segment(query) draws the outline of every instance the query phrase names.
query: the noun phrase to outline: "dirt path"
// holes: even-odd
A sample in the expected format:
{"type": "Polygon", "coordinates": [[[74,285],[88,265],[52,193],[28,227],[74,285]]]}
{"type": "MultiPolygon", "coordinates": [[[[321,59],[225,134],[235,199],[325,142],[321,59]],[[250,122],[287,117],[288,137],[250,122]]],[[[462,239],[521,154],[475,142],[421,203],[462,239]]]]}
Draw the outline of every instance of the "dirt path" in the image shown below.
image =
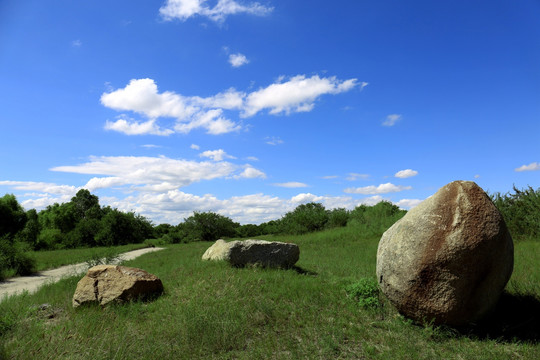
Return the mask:
{"type": "MultiPolygon", "coordinates": [[[[10,278],[0,282],[0,301],[4,300],[7,297],[27,290],[30,293],[36,292],[39,288],[45,284],[56,282],[65,277],[81,274],[89,269],[87,263],[80,263],[78,264],[68,265],[55,269],[38,272],[37,274],[30,276],[18,277],[10,278]]],[[[156,247],[157,248],[146,248],[132,251],[121,254],[118,261],[111,263],[117,263],[121,261],[125,261],[134,259],[144,254],[164,249],[156,247]]]]}

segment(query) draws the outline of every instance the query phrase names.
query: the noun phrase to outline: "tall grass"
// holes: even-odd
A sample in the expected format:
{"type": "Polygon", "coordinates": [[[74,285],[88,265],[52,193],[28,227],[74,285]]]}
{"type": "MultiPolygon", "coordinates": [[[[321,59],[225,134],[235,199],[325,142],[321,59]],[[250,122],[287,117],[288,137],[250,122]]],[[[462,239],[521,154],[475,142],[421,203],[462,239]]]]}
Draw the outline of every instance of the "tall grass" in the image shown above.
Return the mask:
{"type": "MultiPolygon", "coordinates": [[[[289,270],[251,268],[237,269],[223,263],[202,261],[201,256],[211,244],[202,242],[169,246],[166,250],[143,256],[126,264],[144,269],[160,277],[165,287],[164,295],[151,302],[136,302],[102,308],[95,306],[72,309],[71,300],[78,278],[70,278],[44,288],[33,295],[25,295],[0,301],[0,358],[9,359],[296,359],[538,359],[540,354],[538,337],[524,335],[511,327],[524,325],[492,321],[495,331],[482,333],[477,331],[459,332],[442,328],[414,326],[383,301],[382,306],[373,309],[361,307],[346,291],[347,287],[363,279],[374,279],[378,236],[365,236],[358,227],[349,226],[305,235],[267,237],[271,240],[290,241],[299,244],[301,253],[297,268],[289,270]],[[49,307],[39,307],[46,302],[49,307]]],[[[525,241],[516,244],[516,267],[508,290],[510,299],[517,299],[516,288],[538,300],[538,262],[539,242],[525,241]]],[[[520,303],[534,321],[525,328],[530,334],[538,328],[538,301],[520,303]]]]}

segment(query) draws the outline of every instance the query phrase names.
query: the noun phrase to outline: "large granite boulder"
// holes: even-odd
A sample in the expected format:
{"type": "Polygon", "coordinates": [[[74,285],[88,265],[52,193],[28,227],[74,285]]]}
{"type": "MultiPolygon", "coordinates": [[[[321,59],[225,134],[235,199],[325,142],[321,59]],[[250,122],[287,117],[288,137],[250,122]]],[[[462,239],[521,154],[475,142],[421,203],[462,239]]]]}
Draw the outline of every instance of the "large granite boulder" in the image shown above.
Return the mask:
{"type": "Polygon", "coordinates": [[[264,267],[285,268],[290,268],[298,261],[300,252],[298,245],[290,243],[276,242],[271,242],[263,240],[247,240],[226,242],[220,239],[209,248],[205,252],[202,257],[203,260],[227,260],[231,265],[241,267],[248,265],[259,265],[264,267]]]}
{"type": "Polygon", "coordinates": [[[513,270],[513,242],[501,215],[485,192],[472,181],[455,181],[443,187],[435,194],[411,210],[383,234],[378,247],[376,272],[381,289],[390,301],[402,314],[419,322],[433,320],[435,324],[464,325],[478,320],[495,306],[513,270]]]}
{"type": "Polygon", "coordinates": [[[97,303],[101,305],[105,305],[111,302],[123,302],[155,295],[160,294],[163,290],[163,286],[161,281],[158,277],[143,270],[136,268],[112,265],[98,265],[89,269],[87,273],[78,283],[72,301],[73,308],[84,304],[97,303]]]}

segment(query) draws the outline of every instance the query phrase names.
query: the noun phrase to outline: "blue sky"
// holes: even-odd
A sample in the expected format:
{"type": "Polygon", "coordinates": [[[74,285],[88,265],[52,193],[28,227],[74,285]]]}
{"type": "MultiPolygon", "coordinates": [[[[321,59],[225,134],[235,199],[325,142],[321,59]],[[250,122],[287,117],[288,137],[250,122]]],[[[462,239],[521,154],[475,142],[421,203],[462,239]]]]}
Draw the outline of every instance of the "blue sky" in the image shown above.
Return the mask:
{"type": "Polygon", "coordinates": [[[509,192],[513,187],[540,187],[540,2],[532,0],[508,1],[356,1],[144,0],[86,1],[64,0],[1,0],[0,5],[0,193],[14,193],[27,210],[67,201],[82,187],[99,196],[101,204],[141,213],[156,222],[178,223],[195,211],[215,211],[242,223],[258,223],[278,218],[302,203],[317,201],[329,208],[374,204],[384,198],[408,210],[452,180],[474,180],[488,192],[509,192]]]}

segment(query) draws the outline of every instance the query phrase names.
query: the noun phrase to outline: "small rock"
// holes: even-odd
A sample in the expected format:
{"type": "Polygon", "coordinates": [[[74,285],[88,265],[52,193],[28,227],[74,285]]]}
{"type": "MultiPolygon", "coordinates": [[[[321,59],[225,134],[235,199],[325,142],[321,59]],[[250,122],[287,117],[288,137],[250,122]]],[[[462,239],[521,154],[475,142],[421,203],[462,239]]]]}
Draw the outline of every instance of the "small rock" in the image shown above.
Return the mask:
{"type": "Polygon", "coordinates": [[[435,324],[464,325],[479,319],[489,312],[496,304],[513,271],[513,242],[501,215],[490,199],[478,185],[469,181],[455,181],[443,187],[435,194],[411,210],[384,233],[379,243],[377,255],[377,277],[382,291],[401,313],[419,322],[433,320],[435,324]]]}
{"type": "Polygon", "coordinates": [[[163,286],[161,280],[157,277],[141,269],[129,267],[112,265],[98,265],[89,269],[87,274],[79,281],[72,300],[73,307],[77,307],[84,304],[97,303],[101,305],[105,305],[111,302],[123,302],[158,294],[163,291],[163,286]]]}

